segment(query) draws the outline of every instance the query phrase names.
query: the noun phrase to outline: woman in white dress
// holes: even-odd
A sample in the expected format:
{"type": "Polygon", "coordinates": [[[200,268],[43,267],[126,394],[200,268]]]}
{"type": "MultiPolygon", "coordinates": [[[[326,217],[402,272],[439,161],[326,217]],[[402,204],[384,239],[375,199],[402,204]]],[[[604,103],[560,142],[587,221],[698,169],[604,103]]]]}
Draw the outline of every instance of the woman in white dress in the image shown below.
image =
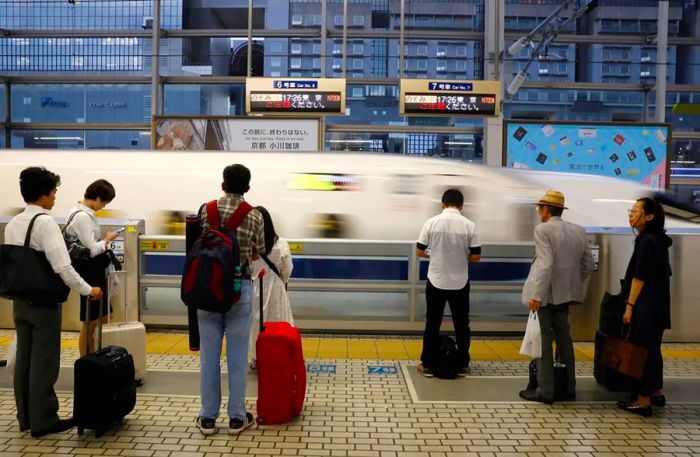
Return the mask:
{"type": "MultiPolygon", "coordinates": [[[[112,184],[103,179],[99,179],[88,186],[80,203],[70,210],[64,233],[67,240],[72,242],[78,240],[82,245],[90,250],[91,261],[84,271],[77,271],[92,287],[101,287],[107,297],[107,284],[106,277],[108,269],[112,268],[110,257],[105,254],[110,242],[120,235],[116,232],[108,232],[104,239],[100,239],[101,235],[101,229],[94,214],[103,208],[115,198],[115,190],[112,184]]],[[[105,298],[102,310],[99,309],[99,301],[94,301],[86,296],[80,296],[80,319],[82,323],[79,340],[80,357],[86,355],[86,339],[89,339],[89,352],[94,352],[94,330],[99,318],[106,322],[108,311],[108,302],[105,298]]]]}
{"type": "MultiPolygon", "coordinates": [[[[263,282],[264,286],[263,302],[264,322],[288,322],[293,326],[293,319],[290,301],[287,292],[287,284],[291,275],[293,267],[291,253],[287,241],[277,235],[269,212],[262,206],[255,207],[263,215],[266,252],[253,261],[252,270],[255,276],[261,268],[265,268],[266,272],[263,282]]],[[[260,319],[259,302],[260,298],[259,291],[259,281],[255,278],[254,287],[253,316],[249,347],[249,360],[251,360],[251,368],[255,367],[255,345],[259,332],[260,319]]]]}

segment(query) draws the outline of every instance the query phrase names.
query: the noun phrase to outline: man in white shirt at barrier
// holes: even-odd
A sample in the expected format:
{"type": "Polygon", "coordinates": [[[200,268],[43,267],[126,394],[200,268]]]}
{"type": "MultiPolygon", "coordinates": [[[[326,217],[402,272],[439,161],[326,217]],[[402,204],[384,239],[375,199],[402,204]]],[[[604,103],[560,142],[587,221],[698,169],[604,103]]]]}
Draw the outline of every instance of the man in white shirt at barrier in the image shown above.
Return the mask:
{"type": "MultiPolygon", "coordinates": [[[[61,340],[61,304],[14,299],[12,303],[17,336],[17,348],[14,378],[14,390],[17,409],[17,417],[21,431],[31,430],[31,435],[36,438],[53,433],[60,433],[73,427],[72,419],[61,420],[58,416],[58,401],[54,388],[59,373],[61,340]]],[[[57,188],[60,184],[60,177],[42,167],[29,167],[20,173],[20,188],[22,196],[27,205],[26,209],[11,220],[5,228],[5,244],[23,245],[32,218],[53,208],[56,198],[57,188]]],[[[53,270],[69,288],[94,299],[101,299],[102,289],[91,286],[81,278],[72,266],[64,238],[56,221],[50,216],[37,217],[32,228],[29,244],[31,248],[44,253],[53,270]]]]}
{"type": "Polygon", "coordinates": [[[470,357],[469,353],[470,339],[469,316],[469,285],[468,266],[469,262],[478,262],[481,257],[481,246],[475,224],[461,214],[464,200],[462,193],[456,189],[449,189],[443,193],[441,203],[442,213],[427,220],[422,228],[417,244],[417,256],[430,259],[427,277],[426,294],[427,309],[421,363],[417,370],[427,377],[434,376],[432,369],[440,350],[440,329],[444,312],[445,302],[449,303],[456,336],[457,352],[461,367],[457,374],[465,377],[469,372],[470,357]]]}

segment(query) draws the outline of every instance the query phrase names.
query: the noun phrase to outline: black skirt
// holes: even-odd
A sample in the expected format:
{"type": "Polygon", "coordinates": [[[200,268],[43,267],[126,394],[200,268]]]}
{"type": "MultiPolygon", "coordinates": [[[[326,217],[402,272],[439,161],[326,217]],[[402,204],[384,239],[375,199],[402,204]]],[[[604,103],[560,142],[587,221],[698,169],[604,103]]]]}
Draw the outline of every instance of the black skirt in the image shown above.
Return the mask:
{"type": "Polygon", "coordinates": [[[100,300],[92,300],[87,296],[80,296],[80,321],[83,322],[96,320],[103,316],[107,315],[109,309],[107,301],[108,295],[106,273],[106,268],[110,261],[109,257],[105,254],[101,254],[89,260],[78,272],[85,281],[93,287],[100,287],[103,292],[103,303],[102,310],[99,309],[100,300]],[[89,319],[86,319],[88,304],[89,302],[89,319]]]}

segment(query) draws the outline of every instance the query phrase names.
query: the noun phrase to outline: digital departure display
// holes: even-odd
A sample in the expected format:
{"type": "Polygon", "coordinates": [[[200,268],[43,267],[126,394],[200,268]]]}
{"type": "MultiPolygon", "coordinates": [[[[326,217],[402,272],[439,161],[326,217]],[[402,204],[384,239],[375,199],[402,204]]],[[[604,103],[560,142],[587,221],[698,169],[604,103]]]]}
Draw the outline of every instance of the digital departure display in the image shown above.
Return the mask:
{"type": "Polygon", "coordinates": [[[464,115],[486,116],[495,115],[497,107],[496,98],[496,94],[458,94],[454,93],[406,93],[404,96],[404,112],[407,114],[423,114],[464,115]]]}
{"type": "Polygon", "coordinates": [[[250,112],[263,113],[319,113],[344,114],[342,107],[342,96],[341,91],[250,91],[250,112]]]}

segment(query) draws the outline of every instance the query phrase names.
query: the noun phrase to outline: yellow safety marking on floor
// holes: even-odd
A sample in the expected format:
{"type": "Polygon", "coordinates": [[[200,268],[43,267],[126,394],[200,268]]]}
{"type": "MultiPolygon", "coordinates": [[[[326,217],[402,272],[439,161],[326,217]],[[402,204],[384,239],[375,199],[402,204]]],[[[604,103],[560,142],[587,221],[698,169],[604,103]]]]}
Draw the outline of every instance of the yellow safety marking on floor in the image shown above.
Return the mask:
{"type": "Polygon", "coordinates": [[[189,354],[196,354],[196,351],[190,351],[189,346],[189,336],[185,335],[179,340],[169,349],[168,348],[167,353],[172,354],[186,355],[189,354]]]}
{"type": "Polygon", "coordinates": [[[376,344],[381,344],[381,342],[373,340],[348,340],[348,357],[351,359],[378,359],[376,344]]]}
{"type": "Polygon", "coordinates": [[[474,360],[482,360],[486,361],[493,360],[499,360],[498,354],[484,341],[472,341],[470,345],[470,358],[474,360]]]}
{"type": "Polygon", "coordinates": [[[61,346],[63,348],[73,349],[77,349],[79,345],[79,340],[77,339],[62,339],[61,346]]]}
{"type": "Polygon", "coordinates": [[[8,347],[14,337],[10,336],[3,336],[1,337],[0,338],[0,345],[8,345],[8,347]]]}
{"type": "Polygon", "coordinates": [[[169,350],[173,347],[186,336],[178,334],[161,334],[146,343],[146,351],[150,353],[169,353],[169,350]]]}
{"type": "Polygon", "coordinates": [[[662,353],[663,357],[667,358],[676,359],[694,359],[700,357],[700,351],[692,350],[682,350],[666,349],[662,349],[662,353]]]}
{"type": "Polygon", "coordinates": [[[592,361],[594,358],[594,349],[582,348],[575,348],[575,360],[581,360],[592,361]]]}
{"type": "Polygon", "coordinates": [[[410,340],[408,341],[404,341],[404,345],[406,349],[408,356],[408,360],[419,360],[422,350],[422,340],[410,340]]]}
{"type": "Polygon", "coordinates": [[[347,340],[343,339],[322,339],[320,342],[318,352],[318,358],[325,359],[331,359],[336,358],[343,359],[348,357],[348,349],[347,340]]]}
{"type": "Polygon", "coordinates": [[[409,355],[403,342],[396,340],[387,340],[381,341],[382,340],[376,342],[377,358],[382,359],[391,359],[406,360],[410,359],[409,355]]]}
{"type": "Polygon", "coordinates": [[[496,353],[498,357],[498,360],[529,360],[530,357],[519,354],[519,350],[520,346],[516,342],[512,341],[492,341],[487,343],[488,347],[496,353]]]}
{"type": "Polygon", "coordinates": [[[302,338],[302,346],[304,358],[318,358],[318,353],[319,345],[321,340],[317,338],[302,338]]]}

